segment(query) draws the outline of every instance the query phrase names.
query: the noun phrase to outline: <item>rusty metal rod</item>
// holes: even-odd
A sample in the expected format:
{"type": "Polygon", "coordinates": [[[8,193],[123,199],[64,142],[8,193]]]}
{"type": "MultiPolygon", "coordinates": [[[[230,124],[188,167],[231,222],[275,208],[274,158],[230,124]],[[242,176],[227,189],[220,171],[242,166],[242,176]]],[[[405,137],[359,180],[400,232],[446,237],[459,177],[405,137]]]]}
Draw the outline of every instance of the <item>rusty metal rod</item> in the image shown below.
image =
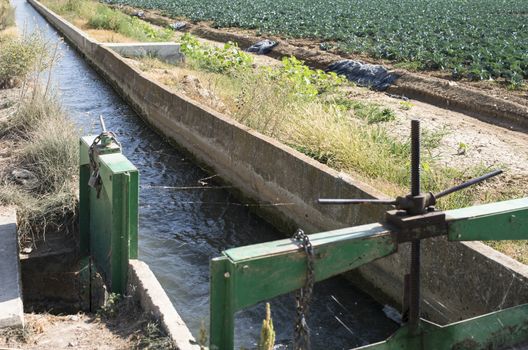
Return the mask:
{"type": "Polygon", "coordinates": [[[340,205],[345,204],[377,204],[396,205],[398,201],[394,200],[390,200],[370,199],[318,199],[317,203],[322,204],[336,204],[340,205]]]}
{"type": "Polygon", "coordinates": [[[474,185],[490,178],[501,174],[504,173],[502,172],[504,171],[499,169],[489,173],[476,178],[475,178],[463,183],[450,188],[439,193],[433,196],[437,199],[452,193],[466,188],[470,186],[474,185]]]}
{"type": "MultiPolygon", "coordinates": [[[[419,327],[421,298],[420,293],[420,262],[421,258],[420,243],[418,239],[411,242],[411,253],[409,289],[409,323],[411,330],[411,332],[416,333],[419,327]]],[[[411,120],[411,196],[420,196],[420,120],[411,120]]]]}

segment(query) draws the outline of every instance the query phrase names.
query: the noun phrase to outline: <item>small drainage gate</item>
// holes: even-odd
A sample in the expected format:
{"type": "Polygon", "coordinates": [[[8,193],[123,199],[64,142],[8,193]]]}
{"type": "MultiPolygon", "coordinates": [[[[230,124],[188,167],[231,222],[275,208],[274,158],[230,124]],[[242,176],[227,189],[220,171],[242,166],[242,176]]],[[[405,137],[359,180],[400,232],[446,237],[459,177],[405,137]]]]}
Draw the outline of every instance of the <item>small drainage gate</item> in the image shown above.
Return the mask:
{"type": "MultiPolygon", "coordinates": [[[[132,163],[121,153],[121,147],[114,134],[105,130],[102,118],[103,132],[98,136],[90,136],[82,137],[80,141],[80,192],[79,196],[80,238],[80,251],[85,261],[85,266],[93,266],[102,276],[107,288],[110,292],[122,294],[126,292],[129,259],[136,259],[138,254],[138,198],[139,176],[138,171],[132,163]]],[[[88,279],[90,284],[94,273],[90,272],[84,280],[88,279]]]]}

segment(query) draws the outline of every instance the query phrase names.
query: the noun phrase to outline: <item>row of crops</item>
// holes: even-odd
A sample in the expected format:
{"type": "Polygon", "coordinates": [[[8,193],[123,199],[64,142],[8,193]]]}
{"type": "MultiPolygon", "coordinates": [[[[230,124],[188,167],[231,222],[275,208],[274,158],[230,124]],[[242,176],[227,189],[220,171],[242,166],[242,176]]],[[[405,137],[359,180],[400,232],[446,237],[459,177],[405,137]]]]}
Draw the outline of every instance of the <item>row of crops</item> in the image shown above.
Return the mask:
{"type": "Polygon", "coordinates": [[[105,0],[110,2],[160,10],[168,15],[185,17],[195,21],[211,20],[219,27],[238,27],[255,29],[262,33],[280,34],[287,37],[316,38],[322,41],[325,48],[334,46],[346,52],[357,53],[366,53],[372,57],[392,60],[414,68],[429,70],[443,69],[451,71],[454,77],[465,77],[477,80],[504,78],[515,86],[522,84],[524,79],[528,79],[528,0],[391,0],[387,1],[367,0],[150,0],[105,0]]]}

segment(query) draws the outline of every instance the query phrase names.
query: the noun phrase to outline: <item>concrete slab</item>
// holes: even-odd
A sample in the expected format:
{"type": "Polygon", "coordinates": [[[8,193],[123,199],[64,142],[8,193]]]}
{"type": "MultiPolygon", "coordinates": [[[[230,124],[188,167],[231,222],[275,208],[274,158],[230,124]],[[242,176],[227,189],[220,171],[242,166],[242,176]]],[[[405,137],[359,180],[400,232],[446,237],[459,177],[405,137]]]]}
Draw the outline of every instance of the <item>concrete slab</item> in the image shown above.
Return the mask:
{"type": "Polygon", "coordinates": [[[18,252],[18,243],[16,225],[16,213],[15,208],[0,208],[0,328],[9,327],[23,327],[24,323],[21,282],[20,269],[20,262],[18,252]]]}
{"type": "Polygon", "coordinates": [[[144,311],[151,313],[156,319],[160,320],[162,326],[167,333],[172,339],[174,343],[179,350],[196,350],[200,349],[191,333],[185,323],[181,318],[157,279],[147,264],[142,261],[131,259],[129,263],[128,293],[138,298],[144,311]]]}
{"type": "Polygon", "coordinates": [[[166,62],[174,64],[183,61],[183,56],[180,50],[180,43],[162,42],[160,43],[106,43],[101,45],[111,49],[121,55],[129,58],[151,56],[156,57],[166,62]]]}

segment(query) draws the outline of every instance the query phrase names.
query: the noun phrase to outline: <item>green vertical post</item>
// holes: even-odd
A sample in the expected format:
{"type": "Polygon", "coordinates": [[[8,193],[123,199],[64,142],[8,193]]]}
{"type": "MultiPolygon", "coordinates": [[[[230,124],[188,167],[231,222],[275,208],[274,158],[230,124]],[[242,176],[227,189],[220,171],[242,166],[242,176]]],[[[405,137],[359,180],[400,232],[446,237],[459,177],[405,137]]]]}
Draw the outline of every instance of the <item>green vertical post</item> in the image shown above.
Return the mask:
{"type": "MultiPolygon", "coordinates": [[[[79,171],[79,223],[80,245],[80,252],[81,256],[89,256],[90,238],[90,186],[89,188],[88,183],[90,176],[90,170],[89,165],[85,164],[80,166],[79,171]]],[[[82,153],[82,147],[81,150],[82,153]]]]}
{"type": "Polygon", "coordinates": [[[235,311],[233,307],[234,300],[231,296],[232,288],[232,274],[230,270],[230,264],[228,257],[220,257],[211,260],[210,302],[210,350],[234,349],[234,321],[235,311]]]}

